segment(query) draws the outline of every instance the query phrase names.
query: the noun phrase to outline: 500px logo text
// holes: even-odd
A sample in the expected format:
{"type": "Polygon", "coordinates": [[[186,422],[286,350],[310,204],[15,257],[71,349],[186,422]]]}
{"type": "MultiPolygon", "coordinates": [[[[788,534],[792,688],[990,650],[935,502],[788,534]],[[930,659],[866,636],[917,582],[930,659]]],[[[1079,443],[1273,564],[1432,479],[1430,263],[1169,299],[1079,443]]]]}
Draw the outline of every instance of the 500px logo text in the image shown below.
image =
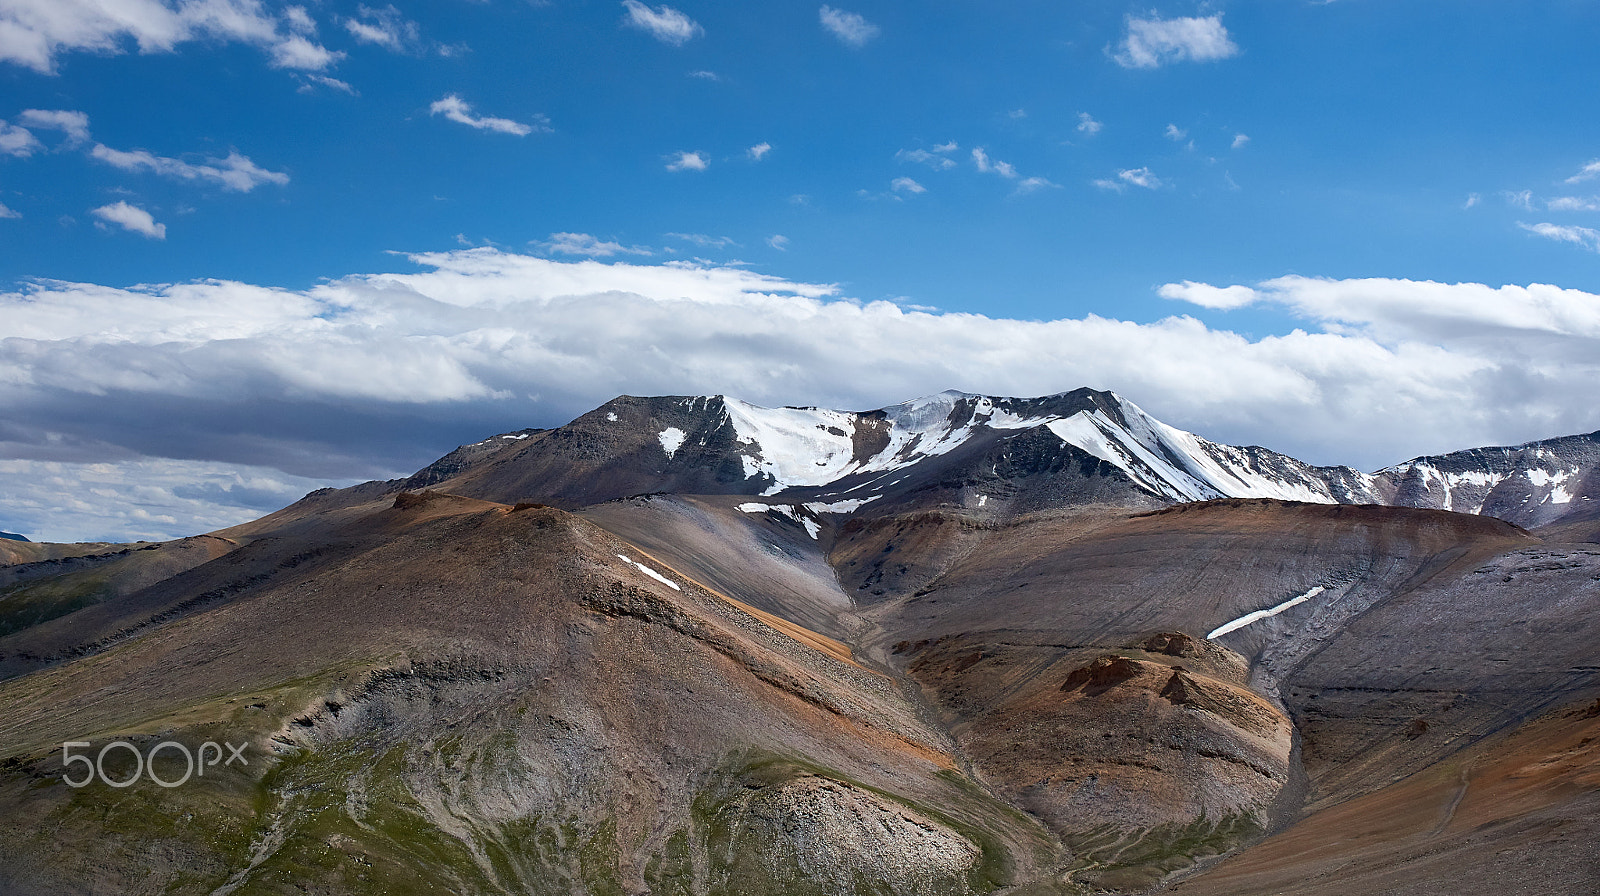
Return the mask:
{"type": "Polygon", "coordinates": [[[110,742],[101,747],[93,760],[87,755],[73,753],[76,748],[93,748],[91,742],[64,742],[62,746],[64,767],[63,779],[70,787],[79,788],[87,785],[97,778],[112,788],[128,788],[144,776],[161,787],[171,788],[183,785],[191,776],[204,777],[207,767],[226,766],[234,764],[249,765],[243,753],[248,744],[234,745],[225,741],[221,744],[211,741],[203,742],[195,752],[177,741],[164,741],[155,745],[145,754],[129,741],[118,740],[110,742]],[[133,773],[124,779],[107,773],[106,762],[108,754],[118,758],[118,750],[131,754],[134,760],[133,773]],[[181,777],[162,777],[156,773],[155,758],[163,752],[170,754],[171,761],[176,762],[181,755],[185,770],[181,777]],[[78,762],[87,767],[81,779],[74,779],[70,769],[78,762]]]}

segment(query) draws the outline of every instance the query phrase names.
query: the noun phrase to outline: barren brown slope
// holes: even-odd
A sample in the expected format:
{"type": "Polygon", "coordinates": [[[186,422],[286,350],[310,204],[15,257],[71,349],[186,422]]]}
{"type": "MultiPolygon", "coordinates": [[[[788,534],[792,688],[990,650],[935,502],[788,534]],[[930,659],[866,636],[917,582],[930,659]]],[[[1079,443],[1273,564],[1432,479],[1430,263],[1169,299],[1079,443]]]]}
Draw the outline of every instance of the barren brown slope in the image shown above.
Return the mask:
{"type": "Polygon", "coordinates": [[[598,504],[581,510],[579,515],[648,550],[702,584],[762,610],[832,637],[853,637],[853,628],[845,618],[854,609],[851,600],[842,590],[817,541],[797,523],[777,515],[744,513],[736,509],[740,498],[668,496],[643,496],[598,504]]]}
{"type": "Polygon", "coordinates": [[[1321,811],[1170,891],[1185,896],[1401,896],[1453,896],[1465,892],[1508,894],[1584,894],[1600,892],[1600,863],[1594,850],[1600,834],[1600,702],[1557,707],[1504,736],[1470,748],[1437,765],[1370,794],[1321,811]]]}
{"type": "Polygon", "coordinates": [[[1108,859],[1088,871],[1100,885],[1134,885],[1228,841],[1216,824],[1222,814],[1243,812],[1256,824],[1292,816],[1303,796],[1292,774],[1252,752],[1251,725],[1211,730],[1191,727],[1195,707],[1159,700],[1174,664],[1224,685],[1228,678],[1194,661],[1162,659],[1144,647],[1152,633],[1177,632],[1197,640],[1228,621],[1305,596],[1304,602],[1217,638],[1250,664],[1249,685],[1287,710],[1299,724],[1314,805],[1346,800],[1447,756],[1595,682],[1600,602],[1583,548],[1557,549],[1502,521],[1442,512],[1359,506],[1300,505],[1268,500],[1226,500],[1149,513],[1041,515],[1007,525],[973,524],[937,513],[877,521],[846,533],[833,553],[846,582],[892,581],[888,568],[905,584],[920,582],[912,595],[885,590],[873,612],[885,641],[896,640],[906,671],[926,686],[979,773],[1054,824],[1084,854],[1108,859]],[[1093,674],[1097,659],[1124,670],[1090,701],[1069,687],[1075,673],[1093,674]],[[1112,829],[1139,818],[1145,832],[1095,841],[1095,803],[1112,829]],[[940,545],[941,560],[916,573],[917,545],[940,545]],[[1213,830],[1176,833],[1151,823],[1192,824],[1204,812],[1213,830]]]}
{"type": "Polygon", "coordinates": [[[281,892],[304,886],[334,892],[538,892],[855,893],[860,885],[913,893],[968,893],[1036,873],[1053,855],[1050,837],[963,777],[944,735],[922,723],[893,681],[806,645],[750,616],[638,547],[555,509],[509,507],[438,495],[403,499],[301,542],[291,535],[267,536],[167,584],[238,583],[209,602],[124,604],[128,615],[87,626],[77,659],[65,631],[50,632],[64,659],[0,684],[0,888],[10,892],[84,892],[156,885],[187,893],[238,885],[241,892],[281,892]],[[248,738],[254,765],[178,789],[70,789],[60,782],[62,741],[185,741],[248,738]],[[115,629],[125,636],[103,644],[97,633],[115,629]],[[677,588],[641,570],[641,561],[677,588]]]}

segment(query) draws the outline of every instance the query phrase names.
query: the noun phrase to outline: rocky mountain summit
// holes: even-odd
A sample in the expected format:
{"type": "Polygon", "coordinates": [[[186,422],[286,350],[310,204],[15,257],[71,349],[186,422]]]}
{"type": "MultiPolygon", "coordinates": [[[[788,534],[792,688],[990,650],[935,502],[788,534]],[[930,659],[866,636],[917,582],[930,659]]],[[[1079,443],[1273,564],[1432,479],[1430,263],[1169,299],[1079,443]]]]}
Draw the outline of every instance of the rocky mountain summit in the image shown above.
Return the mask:
{"type": "Polygon", "coordinates": [[[455,491],[502,500],[522,497],[574,508],[639,493],[739,494],[765,498],[773,506],[809,505],[813,511],[849,515],[877,501],[868,514],[932,502],[982,509],[991,502],[1020,510],[1099,502],[1149,506],[1227,498],[1268,498],[1315,503],[1380,504],[1490,515],[1523,525],[1541,525],[1599,514],[1600,433],[1547,440],[1510,448],[1482,448],[1406,461],[1369,474],[1344,466],[1317,467],[1263,447],[1224,445],[1164,424],[1116,393],[1081,389],[1035,399],[989,397],[952,391],[867,412],[758,407],[726,396],[619,398],[555,430],[520,430],[460,448],[405,482],[409,489],[432,487],[447,481],[455,491]]]}
{"type": "Polygon", "coordinates": [[[8,543],[0,562],[0,892],[705,894],[1457,893],[1478,888],[1515,894],[1600,892],[1600,526],[1595,525],[1596,434],[1417,459],[1372,473],[1309,465],[1265,448],[1228,446],[1167,426],[1115,394],[1085,389],[1030,400],[947,393],[867,412],[758,407],[727,397],[620,397],[560,428],[515,430],[457,449],[408,479],[323,491],[250,524],[171,543],[127,546],[8,543]]]}

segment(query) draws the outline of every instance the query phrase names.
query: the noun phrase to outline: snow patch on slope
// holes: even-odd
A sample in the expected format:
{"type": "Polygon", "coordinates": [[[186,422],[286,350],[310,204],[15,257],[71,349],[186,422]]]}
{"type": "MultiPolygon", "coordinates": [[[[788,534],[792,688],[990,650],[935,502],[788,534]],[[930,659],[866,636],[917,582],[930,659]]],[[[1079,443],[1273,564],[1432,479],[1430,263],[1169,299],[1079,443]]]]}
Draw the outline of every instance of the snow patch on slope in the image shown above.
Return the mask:
{"type": "Polygon", "coordinates": [[[616,555],[625,562],[633,566],[646,575],[662,583],[675,590],[682,591],[681,587],[660,573],[641,562],[635,561],[620,553],[616,555]]]}
{"type": "Polygon", "coordinates": [[[1249,625],[1257,621],[1274,616],[1305,602],[1327,590],[1323,586],[1319,585],[1313,587],[1303,594],[1270,608],[1252,612],[1216,628],[1206,636],[1207,641],[1214,639],[1249,625]]]}
{"type": "Polygon", "coordinates": [[[669,459],[673,457],[686,438],[686,434],[681,430],[674,427],[665,428],[657,437],[669,459]]]}

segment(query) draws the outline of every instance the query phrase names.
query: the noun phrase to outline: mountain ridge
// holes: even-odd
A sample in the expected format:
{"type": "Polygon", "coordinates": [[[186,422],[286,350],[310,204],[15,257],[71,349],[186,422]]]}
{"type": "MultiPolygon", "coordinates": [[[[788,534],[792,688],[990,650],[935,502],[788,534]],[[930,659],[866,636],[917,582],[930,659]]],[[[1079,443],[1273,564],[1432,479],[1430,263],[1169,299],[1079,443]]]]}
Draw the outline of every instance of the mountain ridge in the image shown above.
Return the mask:
{"type": "Polygon", "coordinates": [[[1114,392],[1084,388],[1033,398],[996,397],[952,390],[867,411],[843,411],[810,406],[760,407],[729,396],[620,396],[558,428],[517,430],[458,448],[405,481],[406,489],[443,486],[491,500],[542,500],[573,507],[649,492],[747,495],[777,506],[808,506],[813,515],[887,512],[930,501],[981,511],[993,500],[1020,512],[1064,503],[1107,502],[1139,506],[1233,498],[1274,498],[1315,503],[1370,504],[1482,512],[1523,525],[1546,525],[1570,518],[1588,518],[1600,493],[1600,433],[1544,439],[1504,448],[1476,448],[1404,461],[1369,473],[1343,465],[1316,466],[1263,446],[1229,446],[1165,424],[1114,392]]]}

